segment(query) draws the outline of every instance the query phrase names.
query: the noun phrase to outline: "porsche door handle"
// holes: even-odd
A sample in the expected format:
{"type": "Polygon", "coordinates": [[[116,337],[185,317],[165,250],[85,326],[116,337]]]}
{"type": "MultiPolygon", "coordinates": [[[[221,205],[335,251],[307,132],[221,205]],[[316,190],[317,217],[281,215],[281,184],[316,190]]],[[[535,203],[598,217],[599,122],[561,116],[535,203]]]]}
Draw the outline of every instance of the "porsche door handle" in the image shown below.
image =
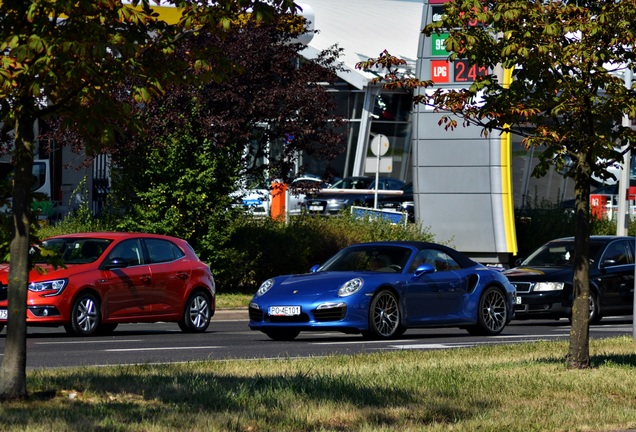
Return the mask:
{"type": "Polygon", "coordinates": [[[182,279],[184,280],[189,278],[189,277],[188,273],[184,272],[177,272],[176,275],[177,278],[182,279]]]}

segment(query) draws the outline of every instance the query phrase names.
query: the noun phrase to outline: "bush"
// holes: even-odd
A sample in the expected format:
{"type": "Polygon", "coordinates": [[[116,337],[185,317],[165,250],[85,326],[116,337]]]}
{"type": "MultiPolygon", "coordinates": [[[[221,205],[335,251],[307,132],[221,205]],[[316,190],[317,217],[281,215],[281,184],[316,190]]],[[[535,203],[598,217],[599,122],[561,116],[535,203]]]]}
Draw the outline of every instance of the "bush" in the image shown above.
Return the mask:
{"type": "Polygon", "coordinates": [[[344,215],[329,217],[319,217],[303,216],[294,218],[287,224],[266,219],[248,218],[236,219],[226,244],[210,257],[210,263],[221,290],[227,292],[253,292],[261,282],[273,276],[283,274],[306,273],[312,265],[323,263],[340,249],[351,244],[370,241],[395,240],[409,240],[432,241],[433,237],[428,230],[414,224],[404,225],[394,225],[384,221],[375,220],[369,221],[354,220],[350,215],[344,215]]]}

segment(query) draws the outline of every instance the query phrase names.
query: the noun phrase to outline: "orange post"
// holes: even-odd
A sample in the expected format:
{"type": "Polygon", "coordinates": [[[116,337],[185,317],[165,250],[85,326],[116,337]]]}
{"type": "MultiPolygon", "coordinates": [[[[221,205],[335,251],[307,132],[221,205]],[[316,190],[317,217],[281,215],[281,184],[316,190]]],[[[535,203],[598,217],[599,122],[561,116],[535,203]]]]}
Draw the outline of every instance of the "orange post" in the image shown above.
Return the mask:
{"type": "Polygon", "coordinates": [[[286,213],[286,196],[287,184],[280,182],[272,182],[271,186],[271,216],[273,220],[284,220],[286,213]]]}

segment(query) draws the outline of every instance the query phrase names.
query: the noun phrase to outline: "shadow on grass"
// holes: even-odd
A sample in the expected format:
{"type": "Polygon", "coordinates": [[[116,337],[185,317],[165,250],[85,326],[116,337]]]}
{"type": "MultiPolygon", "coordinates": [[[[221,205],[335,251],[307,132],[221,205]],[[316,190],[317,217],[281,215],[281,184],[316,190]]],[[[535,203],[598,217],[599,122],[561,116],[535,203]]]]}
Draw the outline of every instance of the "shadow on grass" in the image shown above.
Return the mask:
{"type": "MultiPolygon", "coordinates": [[[[146,419],[152,419],[153,424],[168,428],[181,429],[174,419],[200,415],[218,419],[220,427],[244,429],[236,423],[253,422],[269,429],[308,430],[316,429],[315,419],[347,405],[346,412],[359,409],[366,425],[385,426],[405,421],[413,421],[419,424],[432,422],[453,423],[460,419],[469,419],[493,408],[487,400],[468,405],[454,403],[455,389],[424,390],[415,392],[393,388],[388,384],[377,383],[373,378],[299,372],[248,377],[197,371],[183,372],[174,367],[150,366],[136,366],[133,374],[124,369],[103,374],[96,370],[86,370],[74,375],[50,376],[43,374],[34,378],[40,391],[35,389],[30,402],[2,407],[3,424],[16,427],[38,424],[36,419],[54,418],[72,430],[103,430],[104,418],[116,423],[139,424],[146,419]],[[406,413],[398,414],[392,408],[405,408],[409,408],[406,413]],[[60,389],[55,397],[51,397],[50,388],[60,389]],[[68,397],[70,391],[79,394],[74,400],[68,397]],[[307,409],[307,413],[298,413],[298,406],[307,409]]],[[[345,431],[357,425],[341,418],[345,431]]],[[[327,428],[330,422],[336,420],[325,418],[327,428]]],[[[193,425],[182,424],[185,429],[193,425]]]]}

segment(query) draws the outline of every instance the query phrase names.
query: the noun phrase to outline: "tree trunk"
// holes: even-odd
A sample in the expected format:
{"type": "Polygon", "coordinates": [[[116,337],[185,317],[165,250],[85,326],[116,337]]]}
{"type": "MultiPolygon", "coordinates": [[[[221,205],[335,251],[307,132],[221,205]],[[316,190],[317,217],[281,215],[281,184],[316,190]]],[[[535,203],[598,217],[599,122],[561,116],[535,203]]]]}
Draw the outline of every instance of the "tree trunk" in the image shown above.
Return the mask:
{"type": "Polygon", "coordinates": [[[28,397],[26,385],[26,306],[28,283],[28,275],[30,268],[29,257],[30,239],[31,201],[32,197],[31,190],[33,180],[32,171],[33,164],[34,116],[22,116],[16,121],[15,132],[15,171],[12,188],[13,192],[12,205],[13,229],[10,247],[10,267],[8,285],[8,314],[7,333],[0,380],[0,399],[19,399],[28,397]]]}
{"type": "Polygon", "coordinates": [[[590,206],[589,202],[591,174],[591,170],[584,155],[580,155],[577,165],[575,177],[575,197],[576,203],[575,226],[575,250],[573,288],[572,323],[571,327],[569,351],[567,355],[567,367],[572,368],[582,369],[590,366],[589,343],[589,300],[590,296],[589,273],[589,247],[590,225],[590,206]]]}

